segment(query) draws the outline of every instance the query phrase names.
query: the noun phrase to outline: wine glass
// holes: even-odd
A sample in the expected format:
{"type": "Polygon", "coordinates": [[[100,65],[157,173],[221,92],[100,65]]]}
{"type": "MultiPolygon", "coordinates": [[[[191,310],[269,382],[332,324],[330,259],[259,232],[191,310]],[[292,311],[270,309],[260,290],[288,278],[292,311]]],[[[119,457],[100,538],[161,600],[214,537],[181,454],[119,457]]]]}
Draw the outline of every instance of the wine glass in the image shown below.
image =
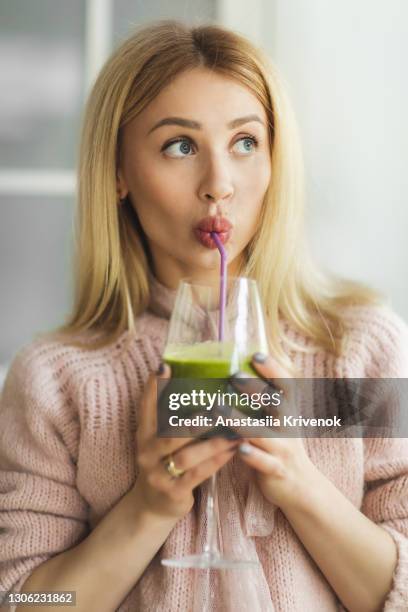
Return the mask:
{"type": "MultiPolygon", "coordinates": [[[[219,280],[201,282],[196,279],[184,279],[180,282],[170,321],[163,359],[172,368],[172,379],[182,379],[181,384],[190,387],[190,382],[199,379],[210,379],[208,383],[213,390],[215,382],[225,387],[230,376],[237,371],[246,372],[248,376],[257,374],[251,365],[251,359],[254,352],[268,352],[268,346],[263,311],[256,281],[246,277],[228,277],[221,286],[219,280]]],[[[210,479],[210,483],[206,509],[208,530],[204,550],[200,553],[179,558],[163,559],[161,564],[172,567],[229,569],[251,567],[259,563],[250,559],[235,558],[231,556],[224,556],[219,546],[218,529],[218,508],[216,496],[216,473],[210,479]]]]}

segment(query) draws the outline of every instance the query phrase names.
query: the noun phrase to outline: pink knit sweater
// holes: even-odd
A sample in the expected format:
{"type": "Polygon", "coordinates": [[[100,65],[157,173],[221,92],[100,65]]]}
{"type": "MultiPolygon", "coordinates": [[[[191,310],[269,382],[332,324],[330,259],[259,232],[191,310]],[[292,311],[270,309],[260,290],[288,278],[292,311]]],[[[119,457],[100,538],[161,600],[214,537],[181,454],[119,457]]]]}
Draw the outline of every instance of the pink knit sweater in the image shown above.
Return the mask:
{"type": "MultiPolygon", "coordinates": [[[[21,350],[14,359],[5,382],[0,411],[0,590],[19,590],[28,575],[44,561],[80,542],[131,487],[139,471],[135,462],[135,430],[137,426],[139,400],[149,374],[158,368],[175,293],[151,278],[151,305],[138,321],[138,336],[125,346],[126,334],[112,346],[95,351],[75,348],[54,339],[36,341],[21,350]]],[[[266,612],[328,612],[343,609],[332,589],[292,529],[282,512],[265,500],[255,484],[251,470],[236,456],[219,471],[218,488],[221,519],[221,538],[227,552],[259,559],[260,569],[224,573],[165,568],[159,563],[162,557],[190,554],[203,546],[206,528],[204,523],[207,482],[197,490],[195,507],[178,524],[118,609],[122,612],[188,612],[194,609],[266,612]]],[[[304,442],[313,462],[357,508],[390,533],[398,546],[398,561],[391,589],[384,608],[385,612],[408,611],[408,439],[310,439],[304,442]]],[[[397,316],[385,308],[351,307],[343,313],[348,329],[348,345],[344,356],[338,359],[320,349],[312,355],[288,350],[296,366],[307,377],[408,377],[408,328],[397,316]]],[[[302,337],[286,325],[288,337],[306,343],[302,337]]]]}

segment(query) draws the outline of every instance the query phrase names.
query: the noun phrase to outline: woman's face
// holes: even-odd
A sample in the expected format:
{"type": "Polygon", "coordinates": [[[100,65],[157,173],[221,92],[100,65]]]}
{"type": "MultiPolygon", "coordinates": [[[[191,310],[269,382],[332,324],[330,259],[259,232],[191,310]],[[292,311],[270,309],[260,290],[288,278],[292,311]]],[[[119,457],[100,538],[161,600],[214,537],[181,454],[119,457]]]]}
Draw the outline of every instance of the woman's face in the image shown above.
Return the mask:
{"type": "Polygon", "coordinates": [[[244,250],[256,231],[264,196],[271,177],[270,155],[266,114],[262,105],[250,91],[236,81],[204,68],[198,68],[181,74],[156,97],[137,117],[126,125],[123,132],[121,166],[117,172],[121,198],[128,194],[147,237],[154,263],[154,272],[158,279],[171,288],[176,288],[181,277],[188,276],[209,280],[219,274],[220,256],[210,232],[215,229],[227,252],[229,273],[237,273],[244,250]],[[217,225],[221,219],[227,220],[233,227],[227,232],[228,225],[217,225]],[[209,217],[200,231],[196,226],[209,217]]]}

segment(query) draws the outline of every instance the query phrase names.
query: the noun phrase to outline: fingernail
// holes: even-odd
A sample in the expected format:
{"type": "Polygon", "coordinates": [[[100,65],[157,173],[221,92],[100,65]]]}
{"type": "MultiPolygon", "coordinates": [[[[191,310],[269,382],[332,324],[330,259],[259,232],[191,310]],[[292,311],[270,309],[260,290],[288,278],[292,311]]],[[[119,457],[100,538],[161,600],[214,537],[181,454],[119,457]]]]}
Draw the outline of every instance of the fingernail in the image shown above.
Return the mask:
{"type": "Polygon", "coordinates": [[[244,443],[239,446],[239,452],[244,455],[248,455],[252,453],[252,449],[251,445],[247,443],[244,443]]]}
{"type": "Polygon", "coordinates": [[[267,359],[267,355],[261,352],[256,352],[253,356],[253,361],[257,363],[264,363],[266,360],[267,359]]]}
{"type": "Polygon", "coordinates": [[[162,362],[161,362],[157,371],[157,375],[159,375],[159,376],[163,374],[164,374],[165,370],[165,364],[162,362]]]}
{"type": "Polygon", "coordinates": [[[241,371],[239,371],[237,372],[231,376],[230,380],[238,382],[240,384],[245,384],[248,380],[249,375],[241,371]]]}

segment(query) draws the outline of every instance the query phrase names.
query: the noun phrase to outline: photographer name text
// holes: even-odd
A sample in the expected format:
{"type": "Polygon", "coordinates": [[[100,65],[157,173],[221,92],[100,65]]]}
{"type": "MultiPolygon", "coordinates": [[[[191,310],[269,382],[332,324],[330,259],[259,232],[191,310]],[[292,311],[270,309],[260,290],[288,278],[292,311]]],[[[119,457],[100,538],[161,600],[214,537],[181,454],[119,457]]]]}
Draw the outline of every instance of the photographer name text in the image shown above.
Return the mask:
{"type": "Polygon", "coordinates": [[[199,415],[192,417],[181,417],[177,415],[171,415],[168,421],[170,426],[175,427],[216,427],[220,426],[231,427],[276,427],[280,428],[285,427],[341,427],[341,419],[336,416],[328,418],[311,418],[300,416],[285,415],[282,417],[276,417],[269,415],[262,417],[243,416],[241,417],[226,417],[221,415],[215,418],[209,416],[199,415]]]}

